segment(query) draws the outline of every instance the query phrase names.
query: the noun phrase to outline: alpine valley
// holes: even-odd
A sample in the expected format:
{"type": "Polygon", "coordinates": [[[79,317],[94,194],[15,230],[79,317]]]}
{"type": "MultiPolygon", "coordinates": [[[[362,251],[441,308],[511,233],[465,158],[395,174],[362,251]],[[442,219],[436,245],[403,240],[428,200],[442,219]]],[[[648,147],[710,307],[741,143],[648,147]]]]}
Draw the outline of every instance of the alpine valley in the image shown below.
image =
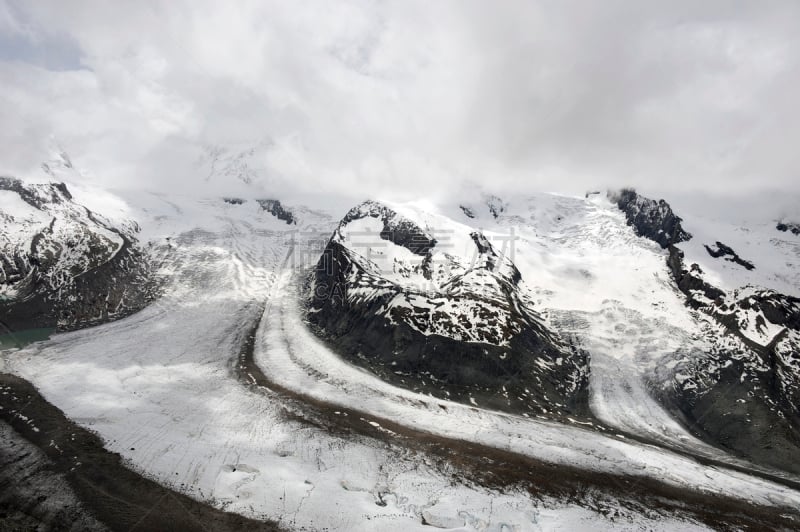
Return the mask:
{"type": "MultiPolygon", "coordinates": [[[[45,177],[37,182],[0,176],[0,463],[0,514],[15,529],[104,530],[108,529],[269,530],[793,530],[800,529],[800,235],[800,220],[773,213],[746,217],[627,189],[572,196],[553,194],[497,196],[479,192],[446,202],[362,198],[341,209],[335,201],[303,205],[272,194],[212,197],[101,190],[87,184],[63,152],[44,165],[45,177]]],[[[247,157],[209,148],[209,176],[247,173],[247,157]]]]}

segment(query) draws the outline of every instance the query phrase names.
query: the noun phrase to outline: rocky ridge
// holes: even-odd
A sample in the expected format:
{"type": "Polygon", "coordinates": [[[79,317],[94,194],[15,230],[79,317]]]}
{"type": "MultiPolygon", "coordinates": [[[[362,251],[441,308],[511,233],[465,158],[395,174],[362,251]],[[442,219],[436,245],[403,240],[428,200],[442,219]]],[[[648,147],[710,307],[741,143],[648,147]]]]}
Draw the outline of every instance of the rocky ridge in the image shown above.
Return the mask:
{"type": "Polygon", "coordinates": [[[5,331],[45,328],[68,330],[120,318],[142,308],[156,296],[158,287],[152,276],[147,252],[139,246],[136,236],[138,228],[135,222],[115,223],[77,203],[64,183],[27,184],[15,178],[1,177],[0,182],[0,217],[3,221],[0,239],[0,323],[5,331]]]}
{"type": "Polygon", "coordinates": [[[779,222],[776,226],[776,230],[783,232],[789,232],[795,235],[800,235],[800,223],[786,222],[779,222]]]}
{"type": "Polygon", "coordinates": [[[295,217],[291,211],[283,206],[279,200],[269,199],[258,199],[257,202],[262,209],[268,212],[277,218],[284,221],[289,225],[296,224],[295,217]]]}
{"type": "Polygon", "coordinates": [[[609,199],[616,204],[626,216],[628,225],[632,226],[638,235],[657,242],[661,247],[666,249],[671,245],[691,239],[692,235],[683,229],[681,225],[682,219],[674,214],[671,208],[663,199],[656,201],[637,194],[634,189],[623,189],[617,193],[609,194],[609,199]]]}

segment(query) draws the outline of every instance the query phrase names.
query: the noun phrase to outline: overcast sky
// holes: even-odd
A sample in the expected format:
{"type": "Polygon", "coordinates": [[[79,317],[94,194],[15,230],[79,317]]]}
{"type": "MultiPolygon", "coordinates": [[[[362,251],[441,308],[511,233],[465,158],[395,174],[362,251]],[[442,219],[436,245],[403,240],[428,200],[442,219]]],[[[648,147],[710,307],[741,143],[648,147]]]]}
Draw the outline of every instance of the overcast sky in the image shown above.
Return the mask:
{"type": "Polygon", "coordinates": [[[407,197],[441,194],[477,183],[500,189],[581,192],[586,189],[630,184],[645,189],[692,189],[745,193],[766,189],[797,192],[800,187],[800,1],[501,1],[210,1],[64,2],[0,2],[0,172],[32,176],[52,143],[63,147],[90,179],[111,186],[222,191],[241,187],[235,173],[246,173],[256,191],[355,191],[360,195],[407,197]],[[210,171],[209,153],[222,154],[216,174],[210,171]],[[230,160],[242,152],[241,166],[230,160]]]}

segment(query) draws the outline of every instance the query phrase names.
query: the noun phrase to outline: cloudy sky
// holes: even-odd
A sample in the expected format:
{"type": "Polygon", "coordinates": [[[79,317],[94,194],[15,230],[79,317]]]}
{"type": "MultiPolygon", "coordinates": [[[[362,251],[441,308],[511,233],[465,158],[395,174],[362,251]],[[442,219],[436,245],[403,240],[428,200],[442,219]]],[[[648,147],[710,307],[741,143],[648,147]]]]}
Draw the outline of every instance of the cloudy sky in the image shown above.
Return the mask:
{"type": "Polygon", "coordinates": [[[588,188],[629,185],[647,189],[695,189],[746,194],[761,189],[798,192],[800,121],[800,2],[674,1],[380,1],[246,1],[24,2],[0,2],[0,172],[31,177],[54,145],[66,150],[90,180],[109,186],[223,191],[243,187],[241,176],[256,190],[324,192],[358,191],[358,195],[435,196],[478,183],[499,190],[543,190],[579,193],[588,188]]]}

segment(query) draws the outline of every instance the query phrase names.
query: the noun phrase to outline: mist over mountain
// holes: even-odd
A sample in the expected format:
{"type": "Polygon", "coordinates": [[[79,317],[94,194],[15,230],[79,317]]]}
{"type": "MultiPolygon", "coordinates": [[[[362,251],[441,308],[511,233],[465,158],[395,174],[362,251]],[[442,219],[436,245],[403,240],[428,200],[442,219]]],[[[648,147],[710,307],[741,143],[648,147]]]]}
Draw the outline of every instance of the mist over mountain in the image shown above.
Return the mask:
{"type": "Polygon", "coordinates": [[[270,1],[0,2],[0,482],[0,530],[373,530],[405,532],[411,530],[800,530],[800,194],[799,163],[800,7],[798,3],[518,1],[270,1]]]}
{"type": "Polygon", "coordinates": [[[495,7],[479,2],[342,2],[305,1],[291,6],[278,2],[243,3],[228,7],[212,2],[143,2],[125,5],[2,2],[0,76],[4,84],[1,172],[24,178],[37,172],[51,135],[88,175],[103,186],[177,191],[202,188],[219,195],[246,181],[262,190],[349,195],[356,189],[368,196],[410,200],[421,187],[432,197],[489,181],[498,192],[545,191],[580,194],[589,189],[631,186],[659,195],[677,190],[745,197],[756,190],[798,193],[798,154],[792,143],[800,123],[794,93],[800,79],[799,8],[795,2],[774,2],[768,7],[680,1],[662,5],[510,2],[495,7]]]}

